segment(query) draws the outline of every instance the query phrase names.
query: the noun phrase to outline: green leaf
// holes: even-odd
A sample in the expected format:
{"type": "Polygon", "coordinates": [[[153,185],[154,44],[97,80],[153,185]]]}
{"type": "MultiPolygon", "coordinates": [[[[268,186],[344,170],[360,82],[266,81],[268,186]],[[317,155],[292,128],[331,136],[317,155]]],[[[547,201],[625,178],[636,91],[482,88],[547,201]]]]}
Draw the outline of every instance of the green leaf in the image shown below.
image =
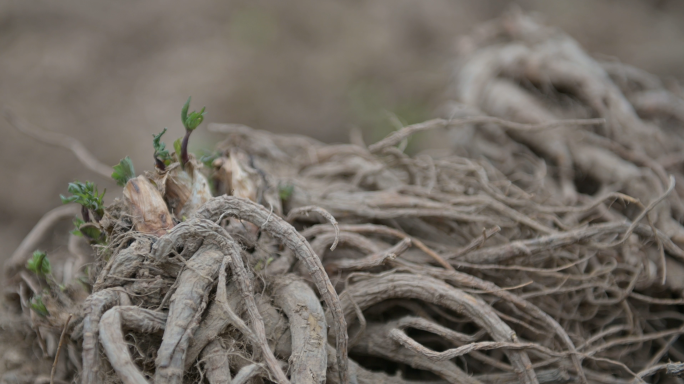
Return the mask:
{"type": "Polygon", "coordinates": [[[182,140],[182,139],[183,138],[180,138],[173,142],[176,157],[179,162],[181,161],[182,140]]]}
{"type": "Polygon", "coordinates": [[[73,223],[75,227],[75,229],[71,231],[71,235],[72,234],[79,237],[83,237],[83,233],[80,230],[80,226],[84,224],[85,223],[81,218],[77,217],[75,217],[73,223]]]}
{"type": "Polygon", "coordinates": [[[111,176],[115,180],[119,186],[125,186],[128,181],[129,180],[135,177],[135,172],[133,164],[130,158],[127,156],[121,160],[119,164],[113,167],[114,171],[111,176]]]}
{"type": "Polygon", "coordinates": [[[73,221],[75,229],[71,231],[71,235],[72,234],[79,237],[84,237],[92,244],[106,244],[106,237],[102,231],[98,227],[92,223],[87,223],[77,217],[73,221]]]}
{"type": "Polygon", "coordinates": [[[195,112],[193,111],[188,117],[186,121],[185,127],[189,130],[193,130],[197,128],[202,122],[204,118],[205,111],[205,107],[204,106],[200,112],[195,112]]]}
{"type": "Polygon", "coordinates": [[[188,118],[187,112],[188,113],[191,97],[190,95],[187,100],[182,109],[181,114],[181,118],[184,125],[188,118]]]}
{"type": "Polygon", "coordinates": [[[42,296],[38,295],[32,298],[29,306],[41,316],[46,318],[49,314],[45,305],[42,300],[42,296]]]}
{"type": "Polygon", "coordinates": [[[27,261],[27,269],[32,272],[39,276],[45,276],[51,272],[51,266],[49,261],[45,252],[39,250],[35,250],[33,254],[31,259],[27,261]]]}
{"type": "Polygon", "coordinates": [[[163,134],[167,131],[166,127],[162,132],[157,135],[153,135],[153,140],[154,154],[155,158],[161,160],[165,165],[169,165],[171,162],[171,157],[168,151],[164,142],[161,142],[161,138],[163,134]]]}
{"type": "Polygon", "coordinates": [[[74,196],[66,197],[60,194],[60,198],[62,202],[62,204],[66,204],[76,202],[79,198],[79,196],[74,196]]]}
{"type": "Polygon", "coordinates": [[[182,120],[183,124],[186,129],[191,131],[197,128],[202,122],[204,118],[205,110],[204,106],[201,111],[197,112],[193,111],[188,116],[188,111],[190,103],[191,98],[189,97],[182,110],[181,115],[182,120]]]}
{"type": "Polygon", "coordinates": [[[213,165],[214,160],[215,160],[221,156],[221,151],[217,151],[212,153],[210,152],[203,152],[203,154],[199,157],[200,161],[204,164],[204,166],[210,169],[214,166],[213,165]]]}
{"type": "Polygon", "coordinates": [[[72,203],[77,203],[81,205],[85,208],[94,212],[99,216],[104,215],[104,205],[103,198],[106,192],[106,190],[100,195],[96,186],[91,182],[84,183],[77,181],[69,184],[67,189],[73,196],[66,197],[62,195],[60,195],[63,204],[72,203]]]}
{"type": "Polygon", "coordinates": [[[279,188],[279,195],[280,199],[284,201],[289,199],[291,196],[294,190],[294,186],[290,184],[286,184],[284,185],[280,185],[279,188]]]}
{"type": "Polygon", "coordinates": [[[79,275],[76,279],[77,282],[81,284],[80,285],[88,291],[91,289],[90,285],[90,281],[87,276],[86,278],[87,272],[87,268],[85,268],[84,273],[85,275],[79,275]]]}
{"type": "Polygon", "coordinates": [[[102,234],[102,232],[97,228],[91,225],[85,225],[81,227],[80,226],[79,230],[82,234],[91,239],[99,242],[101,238],[102,234]]]}

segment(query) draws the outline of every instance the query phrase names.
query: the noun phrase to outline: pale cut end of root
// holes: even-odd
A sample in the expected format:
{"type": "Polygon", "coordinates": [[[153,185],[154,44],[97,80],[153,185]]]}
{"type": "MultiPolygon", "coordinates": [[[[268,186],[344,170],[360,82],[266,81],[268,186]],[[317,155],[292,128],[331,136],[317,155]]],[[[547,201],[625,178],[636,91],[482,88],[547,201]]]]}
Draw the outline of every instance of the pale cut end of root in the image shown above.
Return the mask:
{"type": "Polygon", "coordinates": [[[254,202],[257,202],[258,196],[258,192],[260,181],[260,175],[249,164],[249,158],[246,154],[236,150],[231,150],[230,154],[231,176],[231,189],[230,194],[234,196],[248,199],[254,202]]]}
{"type": "Polygon", "coordinates": [[[166,233],[174,226],[171,215],[164,200],[159,192],[149,181],[145,176],[141,175],[133,179],[129,180],[125,187],[123,192],[125,200],[131,214],[135,229],[140,232],[157,236],[161,236],[166,233]]]}
{"type": "Polygon", "coordinates": [[[185,204],[190,198],[192,191],[192,180],[189,174],[181,169],[177,162],[169,167],[164,180],[165,186],[165,197],[171,210],[175,212],[181,212],[185,204]]]}
{"type": "Polygon", "coordinates": [[[168,168],[168,173],[165,178],[165,196],[170,208],[175,214],[177,219],[182,221],[184,217],[189,217],[200,207],[209,200],[212,196],[208,181],[198,168],[201,166],[193,159],[186,164],[185,170],[181,169],[177,162],[168,168]]]}

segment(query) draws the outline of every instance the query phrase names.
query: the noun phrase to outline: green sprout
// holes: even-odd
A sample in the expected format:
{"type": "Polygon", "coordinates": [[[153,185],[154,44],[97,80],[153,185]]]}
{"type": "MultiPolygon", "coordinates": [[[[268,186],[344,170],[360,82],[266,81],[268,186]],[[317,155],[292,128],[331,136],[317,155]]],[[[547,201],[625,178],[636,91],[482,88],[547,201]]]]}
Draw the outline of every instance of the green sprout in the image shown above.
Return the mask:
{"type": "Polygon", "coordinates": [[[184,126],[187,130],[191,131],[197,128],[202,122],[204,118],[205,110],[204,106],[201,111],[197,112],[193,111],[188,116],[188,111],[191,99],[191,97],[189,97],[182,109],[181,114],[182,121],[184,126]]]}
{"type": "Polygon", "coordinates": [[[41,316],[46,318],[49,314],[45,305],[40,295],[37,295],[32,298],[30,303],[30,307],[41,316]]]}
{"type": "Polygon", "coordinates": [[[121,160],[119,164],[113,167],[114,171],[111,176],[115,180],[119,186],[125,186],[127,182],[131,179],[135,177],[135,172],[133,164],[130,158],[127,156],[121,160]]]}
{"type": "Polygon", "coordinates": [[[294,190],[294,186],[290,184],[284,184],[279,185],[279,195],[280,199],[284,201],[288,200],[291,196],[294,190]]]}
{"type": "Polygon", "coordinates": [[[84,183],[77,181],[68,184],[68,191],[73,195],[68,197],[60,195],[61,200],[63,204],[74,203],[79,203],[82,207],[81,213],[85,222],[90,222],[90,211],[94,214],[96,221],[100,220],[104,214],[104,207],[103,198],[106,192],[106,188],[100,196],[97,188],[93,183],[88,181],[84,183]]]}
{"type": "Polygon", "coordinates": [[[32,272],[39,276],[45,276],[51,273],[51,265],[49,261],[45,252],[39,250],[35,250],[33,254],[31,259],[27,261],[27,269],[32,272]]]}
{"type": "Polygon", "coordinates": [[[214,166],[213,165],[214,160],[215,160],[221,156],[221,152],[219,151],[211,152],[207,152],[203,151],[203,152],[199,159],[204,165],[206,167],[210,169],[214,166]]]}
{"type": "Polygon", "coordinates": [[[178,138],[173,144],[175,152],[176,157],[179,162],[181,161],[182,140],[182,138],[178,138]]]}
{"type": "Polygon", "coordinates": [[[81,225],[83,225],[85,223],[81,218],[75,217],[73,221],[73,222],[75,229],[70,232],[72,234],[79,237],[83,237],[84,235],[80,230],[81,225]]]}
{"type": "Polygon", "coordinates": [[[166,169],[166,166],[170,165],[172,161],[171,155],[169,153],[164,142],[161,142],[161,138],[163,134],[167,131],[166,127],[162,132],[158,134],[153,136],[154,158],[156,167],[163,171],[166,169]]]}
{"type": "Polygon", "coordinates": [[[79,237],[85,237],[90,240],[96,243],[100,244],[104,243],[103,232],[99,230],[96,226],[91,224],[87,225],[81,218],[75,217],[73,223],[76,228],[69,233],[79,237]]]}
{"type": "MultiPolygon", "coordinates": [[[[203,121],[205,112],[205,107],[202,108],[200,112],[193,111],[188,114],[188,110],[190,105],[191,97],[189,97],[182,109],[181,114],[182,122],[186,130],[185,136],[183,137],[181,145],[180,158],[181,167],[184,168],[185,165],[189,160],[187,149],[190,135],[203,121]]],[[[174,147],[176,146],[174,142],[174,147]]]]}

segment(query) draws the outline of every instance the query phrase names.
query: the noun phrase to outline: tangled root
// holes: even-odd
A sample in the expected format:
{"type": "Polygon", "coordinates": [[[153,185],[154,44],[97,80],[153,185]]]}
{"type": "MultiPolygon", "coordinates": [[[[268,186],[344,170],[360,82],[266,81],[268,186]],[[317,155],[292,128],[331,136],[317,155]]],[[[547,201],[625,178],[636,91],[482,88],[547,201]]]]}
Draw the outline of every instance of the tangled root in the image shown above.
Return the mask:
{"type": "MultiPolygon", "coordinates": [[[[681,373],[684,347],[679,338],[684,331],[684,265],[683,188],[684,100],[656,78],[626,65],[594,61],[570,37],[514,12],[483,27],[463,39],[453,87],[455,102],[447,106],[445,117],[406,127],[373,145],[327,145],[305,137],[273,134],[235,125],[210,125],[210,130],[228,135],[211,170],[203,172],[222,194],[189,206],[172,222],[165,189],[152,208],[166,220],[145,233],[145,204],[116,201],[99,224],[107,233],[107,244],[96,247],[86,293],[68,280],[63,289],[21,271],[12,281],[17,290],[10,296],[37,334],[36,340],[48,356],[57,355],[56,337],[65,326],[70,337],[57,379],[87,383],[106,382],[313,383],[413,383],[441,381],[452,383],[616,383],[641,382],[681,373]],[[445,129],[454,141],[450,153],[408,155],[398,145],[414,133],[445,129]],[[46,310],[39,313],[30,299],[40,294],[46,310]],[[77,315],[68,327],[68,313],[77,315]]],[[[21,269],[36,237],[63,213],[50,213],[13,256],[11,274],[21,269]]],[[[75,245],[64,259],[53,260],[53,265],[68,265],[78,252],[75,245]]],[[[166,174],[137,179],[165,180],[166,174]]]]}

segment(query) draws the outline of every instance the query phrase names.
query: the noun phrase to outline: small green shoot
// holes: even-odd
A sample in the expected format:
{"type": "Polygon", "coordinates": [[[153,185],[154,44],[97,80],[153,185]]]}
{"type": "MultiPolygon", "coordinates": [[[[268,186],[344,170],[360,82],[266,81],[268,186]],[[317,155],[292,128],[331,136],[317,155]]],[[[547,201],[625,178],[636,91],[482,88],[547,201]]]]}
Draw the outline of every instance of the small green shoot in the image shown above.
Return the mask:
{"type": "Polygon", "coordinates": [[[135,172],[133,164],[130,158],[127,156],[121,160],[119,164],[113,167],[114,171],[111,176],[115,180],[119,186],[125,186],[130,179],[135,178],[135,172]]]}
{"type": "Polygon", "coordinates": [[[104,214],[104,205],[103,198],[106,192],[106,190],[100,195],[96,186],[91,182],[84,183],[77,181],[68,184],[68,191],[73,195],[68,197],[60,195],[61,200],[63,204],[74,203],[79,203],[82,207],[83,220],[86,222],[90,222],[89,211],[93,212],[97,221],[101,219],[104,214]]]}
{"type": "Polygon", "coordinates": [[[71,235],[72,234],[79,237],[85,237],[91,241],[93,241],[98,244],[102,244],[105,242],[105,238],[102,236],[103,234],[95,225],[86,223],[82,220],[80,218],[76,217],[73,222],[75,229],[71,231],[71,235]]]}
{"type": "Polygon", "coordinates": [[[93,224],[85,224],[79,228],[79,231],[86,237],[92,240],[98,244],[105,244],[105,238],[100,230],[93,224]]]}
{"type": "Polygon", "coordinates": [[[73,221],[73,222],[75,229],[70,232],[72,234],[79,237],[83,237],[83,233],[80,230],[81,225],[83,225],[85,223],[81,218],[75,217],[73,221]]]}
{"type": "Polygon", "coordinates": [[[191,97],[189,97],[182,109],[181,116],[183,124],[186,129],[187,130],[191,131],[197,128],[202,122],[204,118],[205,110],[204,106],[199,113],[194,111],[188,115],[188,111],[191,99],[191,97]]]}
{"type": "Polygon", "coordinates": [[[190,135],[203,121],[205,112],[205,107],[202,108],[200,112],[193,111],[188,114],[189,104],[190,106],[191,97],[189,97],[182,109],[181,114],[182,122],[186,130],[185,136],[183,137],[179,152],[174,142],[176,153],[180,155],[180,162],[183,169],[185,165],[189,160],[187,149],[190,135]]]}
{"type": "Polygon", "coordinates": [[[49,261],[45,252],[39,250],[35,250],[33,254],[31,259],[27,261],[26,268],[40,277],[43,277],[51,273],[51,265],[49,261]]]}
{"type": "Polygon", "coordinates": [[[216,151],[212,153],[210,152],[203,152],[203,153],[200,157],[200,162],[202,162],[206,168],[211,169],[213,168],[213,164],[214,160],[215,160],[221,156],[221,152],[220,151],[216,151]]]}
{"type": "Polygon", "coordinates": [[[290,184],[283,184],[279,185],[279,195],[280,199],[284,201],[288,200],[291,196],[294,190],[294,186],[290,184]]]}
{"type": "Polygon", "coordinates": [[[264,268],[264,264],[262,260],[259,260],[255,266],[254,267],[254,271],[259,271],[263,269],[264,268]]]}
{"type": "Polygon", "coordinates": [[[43,317],[47,317],[49,314],[45,305],[42,300],[42,296],[38,295],[32,298],[30,302],[30,307],[38,314],[43,317]]]}
{"type": "Polygon", "coordinates": [[[161,136],[167,131],[167,127],[162,132],[158,134],[153,136],[154,158],[156,167],[163,171],[167,166],[171,164],[172,160],[171,156],[166,148],[165,143],[161,141],[161,136]]]}
{"type": "Polygon", "coordinates": [[[87,276],[88,272],[86,268],[83,272],[83,275],[79,275],[76,279],[76,283],[77,282],[84,288],[88,291],[91,289],[90,284],[90,282],[87,276]]]}
{"type": "Polygon", "coordinates": [[[175,152],[176,157],[179,162],[181,161],[182,142],[182,138],[178,138],[173,144],[175,152]]]}

